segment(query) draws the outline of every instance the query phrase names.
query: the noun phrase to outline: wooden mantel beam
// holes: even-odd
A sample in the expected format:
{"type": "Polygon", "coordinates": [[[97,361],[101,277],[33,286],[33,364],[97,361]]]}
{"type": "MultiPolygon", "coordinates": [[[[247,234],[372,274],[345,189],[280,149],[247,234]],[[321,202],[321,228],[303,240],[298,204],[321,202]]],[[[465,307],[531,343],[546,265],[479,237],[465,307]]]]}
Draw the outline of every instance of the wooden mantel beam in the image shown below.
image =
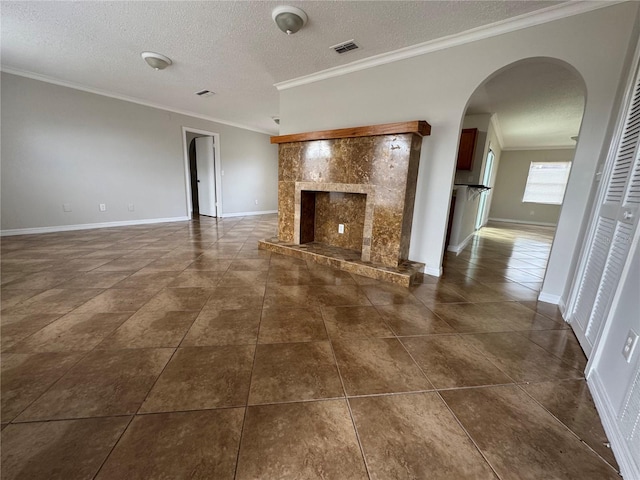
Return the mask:
{"type": "Polygon", "coordinates": [[[426,136],[430,135],[431,127],[426,121],[410,121],[369,126],[346,128],[286,135],[271,137],[271,144],[275,144],[297,142],[346,138],[395,134],[414,133],[422,136],[426,136]]]}

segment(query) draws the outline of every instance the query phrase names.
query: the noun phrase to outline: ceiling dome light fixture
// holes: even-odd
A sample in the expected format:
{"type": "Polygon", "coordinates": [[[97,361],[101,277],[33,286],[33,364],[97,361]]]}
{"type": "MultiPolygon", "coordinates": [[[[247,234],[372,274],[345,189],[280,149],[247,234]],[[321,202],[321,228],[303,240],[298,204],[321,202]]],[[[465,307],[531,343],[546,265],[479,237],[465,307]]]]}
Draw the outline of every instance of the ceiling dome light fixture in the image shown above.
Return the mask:
{"type": "Polygon", "coordinates": [[[297,7],[287,6],[277,6],[272,12],[272,18],[280,30],[289,35],[296,33],[306,24],[308,18],[305,12],[297,7]]]}
{"type": "Polygon", "coordinates": [[[172,64],[172,60],[165,56],[157,53],[145,51],[141,53],[141,57],[146,61],[148,65],[156,70],[156,71],[165,69],[168,66],[172,64]]]}

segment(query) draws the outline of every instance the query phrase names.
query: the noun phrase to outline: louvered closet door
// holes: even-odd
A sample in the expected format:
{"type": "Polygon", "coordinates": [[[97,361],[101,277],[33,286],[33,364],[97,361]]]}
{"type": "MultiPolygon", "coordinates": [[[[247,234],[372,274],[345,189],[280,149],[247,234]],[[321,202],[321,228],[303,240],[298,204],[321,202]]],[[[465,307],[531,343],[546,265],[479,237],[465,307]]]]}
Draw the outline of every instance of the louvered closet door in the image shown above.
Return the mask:
{"type": "Polygon", "coordinates": [[[637,74],[633,92],[628,103],[623,129],[617,140],[617,146],[611,149],[609,164],[604,173],[608,172],[607,178],[603,179],[598,197],[600,204],[590,226],[587,238],[588,242],[582,253],[581,266],[577,283],[573,285],[572,299],[569,320],[588,357],[598,339],[611,305],[611,301],[617,287],[629,250],[634,231],[637,226],[640,201],[640,78],[637,74]]]}

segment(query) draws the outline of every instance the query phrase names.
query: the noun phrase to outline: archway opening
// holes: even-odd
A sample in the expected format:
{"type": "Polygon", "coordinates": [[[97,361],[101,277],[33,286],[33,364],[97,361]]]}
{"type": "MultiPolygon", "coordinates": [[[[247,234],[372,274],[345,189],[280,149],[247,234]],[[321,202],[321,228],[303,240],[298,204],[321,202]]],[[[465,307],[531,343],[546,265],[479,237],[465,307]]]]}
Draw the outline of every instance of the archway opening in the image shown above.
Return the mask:
{"type": "Polygon", "coordinates": [[[518,301],[536,301],[541,288],[562,205],[566,185],[571,169],[585,106],[585,87],[581,75],[567,63],[548,58],[530,58],[507,66],[494,73],[478,86],[469,99],[463,119],[447,236],[448,240],[443,264],[445,277],[457,277],[469,287],[475,286],[518,301]]]}

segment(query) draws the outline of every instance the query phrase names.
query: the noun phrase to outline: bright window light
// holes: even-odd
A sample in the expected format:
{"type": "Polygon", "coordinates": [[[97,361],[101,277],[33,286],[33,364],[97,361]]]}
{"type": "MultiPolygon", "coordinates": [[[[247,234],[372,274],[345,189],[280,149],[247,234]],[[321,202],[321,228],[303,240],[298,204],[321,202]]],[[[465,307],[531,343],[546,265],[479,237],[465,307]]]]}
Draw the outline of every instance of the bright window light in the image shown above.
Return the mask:
{"type": "Polygon", "coordinates": [[[524,194],[522,202],[561,205],[562,203],[571,166],[571,162],[531,162],[524,194]]]}

